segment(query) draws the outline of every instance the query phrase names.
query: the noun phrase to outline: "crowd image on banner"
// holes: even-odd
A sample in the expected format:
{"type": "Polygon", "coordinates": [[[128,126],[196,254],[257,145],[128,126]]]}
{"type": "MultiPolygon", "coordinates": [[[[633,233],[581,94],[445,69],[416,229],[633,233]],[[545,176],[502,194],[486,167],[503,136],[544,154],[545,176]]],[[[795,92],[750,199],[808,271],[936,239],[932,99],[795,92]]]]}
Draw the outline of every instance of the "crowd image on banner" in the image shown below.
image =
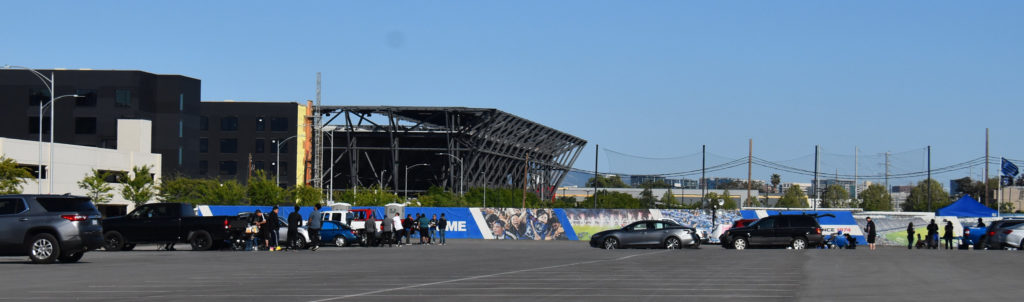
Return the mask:
{"type": "Polygon", "coordinates": [[[739,210],[720,210],[714,211],[717,217],[713,222],[712,217],[713,211],[709,210],[665,209],[667,210],[660,210],[662,218],[670,219],[682,225],[693,227],[708,234],[710,242],[718,242],[718,237],[712,235],[716,233],[714,229],[716,226],[721,230],[727,229],[736,221],[743,218],[739,210]]]}
{"type": "Polygon", "coordinates": [[[481,208],[480,211],[494,239],[533,240],[569,240],[561,221],[556,215],[555,209],[550,209],[490,208],[481,208]]]}
{"type": "Polygon", "coordinates": [[[591,235],[606,230],[617,229],[639,220],[660,219],[660,217],[655,217],[651,210],[645,209],[565,209],[565,213],[569,218],[571,224],[576,233],[576,237],[580,240],[589,240],[591,235]]]}

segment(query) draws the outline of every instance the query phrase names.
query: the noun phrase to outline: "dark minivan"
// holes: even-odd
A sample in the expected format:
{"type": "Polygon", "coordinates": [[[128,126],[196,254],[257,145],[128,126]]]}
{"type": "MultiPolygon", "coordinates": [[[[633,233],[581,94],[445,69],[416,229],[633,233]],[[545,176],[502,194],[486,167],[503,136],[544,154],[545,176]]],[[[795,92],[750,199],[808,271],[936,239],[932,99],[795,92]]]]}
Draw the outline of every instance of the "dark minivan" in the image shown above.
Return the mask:
{"type": "Polygon", "coordinates": [[[98,249],[103,244],[101,220],[101,215],[91,200],[86,197],[63,195],[0,195],[0,256],[29,256],[33,263],[52,263],[58,260],[65,263],[78,262],[86,251],[98,249]]]}
{"type": "Polygon", "coordinates": [[[819,246],[823,241],[821,228],[815,216],[811,215],[776,215],[766,217],[746,226],[727,230],[722,236],[723,247],[741,250],[753,246],[787,246],[797,249],[819,246]]]}

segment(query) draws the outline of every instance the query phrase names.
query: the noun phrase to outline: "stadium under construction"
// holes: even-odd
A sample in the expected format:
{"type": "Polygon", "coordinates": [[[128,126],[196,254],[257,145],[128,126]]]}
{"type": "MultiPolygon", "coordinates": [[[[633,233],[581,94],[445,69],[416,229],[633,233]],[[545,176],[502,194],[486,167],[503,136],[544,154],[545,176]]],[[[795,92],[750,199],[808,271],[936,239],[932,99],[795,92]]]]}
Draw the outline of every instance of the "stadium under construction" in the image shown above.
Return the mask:
{"type": "Polygon", "coordinates": [[[321,158],[321,163],[314,162],[311,184],[337,190],[378,185],[392,188],[396,193],[413,195],[434,186],[442,187],[454,192],[460,192],[473,187],[526,188],[543,199],[553,199],[556,191],[587,142],[583,139],[497,109],[456,107],[362,106],[316,106],[312,123],[321,127],[312,144],[317,147],[315,158],[321,158]]]}

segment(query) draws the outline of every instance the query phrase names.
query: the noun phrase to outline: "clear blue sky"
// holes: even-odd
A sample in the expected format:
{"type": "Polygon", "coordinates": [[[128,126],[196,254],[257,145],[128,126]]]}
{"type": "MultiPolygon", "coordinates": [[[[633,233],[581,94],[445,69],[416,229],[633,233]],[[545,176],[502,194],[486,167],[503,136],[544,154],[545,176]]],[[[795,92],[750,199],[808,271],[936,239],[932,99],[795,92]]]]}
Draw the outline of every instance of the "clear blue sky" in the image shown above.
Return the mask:
{"type": "MultiPolygon", "coordinates": [[[[746,156],[748,138],[754,138],[757,157],[783,161],[811,154],[816,143],[832,153],[851,154],[856,145],[865,155],[933,147],[934,166],[969,160],[984,155],[984,128],[992,128],[992,155],[1024,159],[1024,142],[1018,132],[1024,99],[1024,3],[1015,1],[750,1],[708,4],[679,1],[410,1],[253,3],[248,1],[8,1],[0,22],[0,64],[53,68],[134,69],[164,74],[180,74],[202,79],[202,100],[312,100],[315,72],[323,72],[323,95],[326,105],[411,105],[495,107],[587,139],[590,143],[575,166],[592,170],[594,144],[620,152],[649,157],[669,157],[699,152],[701,143],[725,158],[746,156]]],[[[690,169],[669,167],[662,173],[690,169]]]]}

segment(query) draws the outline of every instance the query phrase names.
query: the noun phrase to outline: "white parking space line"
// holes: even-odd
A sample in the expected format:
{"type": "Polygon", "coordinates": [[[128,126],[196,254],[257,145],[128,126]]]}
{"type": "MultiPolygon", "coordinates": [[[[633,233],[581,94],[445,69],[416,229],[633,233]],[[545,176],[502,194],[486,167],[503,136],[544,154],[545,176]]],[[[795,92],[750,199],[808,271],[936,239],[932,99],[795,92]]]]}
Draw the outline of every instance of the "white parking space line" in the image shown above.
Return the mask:
{"type": "Polygon", "coordinates": [[[441,284],[499,276],[541,270],[587,264],[624,260],[639,256],[656,254],[666,252],[660,251],[632,255],[618,258],[611,259],[595,260],[579,262],[557,265],[519,270],[470,277],[427,283],[418,284],[395,288],[378,290],[356,294],[339,296],[326,299],[316,300],[312,302],[323,302],[364,296],[394,291],[417,288],[434,285],[441,284]]]}

